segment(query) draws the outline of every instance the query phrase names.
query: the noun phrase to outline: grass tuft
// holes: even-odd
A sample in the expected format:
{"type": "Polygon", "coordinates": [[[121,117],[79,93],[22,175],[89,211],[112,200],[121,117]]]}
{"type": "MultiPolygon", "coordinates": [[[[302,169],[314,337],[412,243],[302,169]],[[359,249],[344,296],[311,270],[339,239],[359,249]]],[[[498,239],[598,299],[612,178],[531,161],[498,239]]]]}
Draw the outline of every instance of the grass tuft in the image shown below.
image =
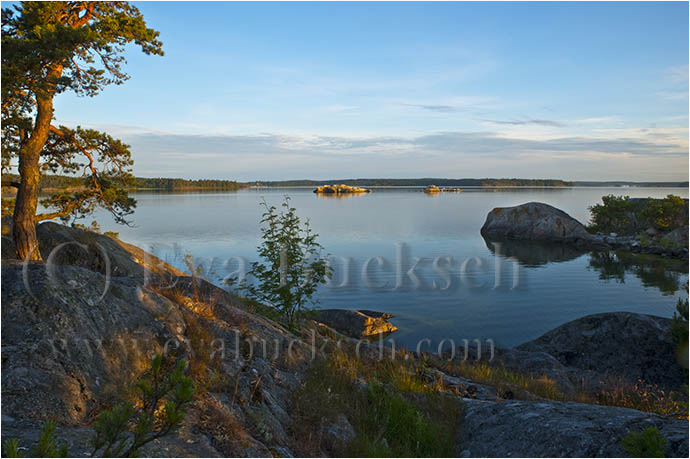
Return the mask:
{"type": "Polygon", "coordinates": [[[301,449],[298,453],[307,456],[319,456],[322,448],[321,441],[322,428],[337,419],[340,414],[344,414],[355,429],[356,437],[333,454],[360,457],[445,457],[453,455],[455,434],[460,424],[462,411],[459,398],[437,391],[438,386],[428,383],[419,368],[404,360],[385,360],[360,359],[344,350],[335,350],[325,358],[315,363],[307,372],[300,388],[295,394],[293,400],[293,432],[301,449]]]}

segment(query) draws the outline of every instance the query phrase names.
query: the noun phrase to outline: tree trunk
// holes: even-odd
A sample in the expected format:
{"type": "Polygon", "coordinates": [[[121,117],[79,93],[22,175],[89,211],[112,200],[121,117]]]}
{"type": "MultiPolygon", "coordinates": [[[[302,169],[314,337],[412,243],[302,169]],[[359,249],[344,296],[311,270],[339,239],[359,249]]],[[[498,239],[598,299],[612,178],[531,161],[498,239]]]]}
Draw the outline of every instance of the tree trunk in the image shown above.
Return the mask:
{"type": "Polygon", "coordinates": [[[52,119],[53,109],[52,95],[45,98],[37,99],[37,112],[34,130],[29,138],[19,151],[19,167],[20,181],[16,197],[13,220],[13,235],[18,259],[41,260],[36,234],[35,219],[38,200],[40,177],[39,161],[41,152],[47,140],[52,119]]]}

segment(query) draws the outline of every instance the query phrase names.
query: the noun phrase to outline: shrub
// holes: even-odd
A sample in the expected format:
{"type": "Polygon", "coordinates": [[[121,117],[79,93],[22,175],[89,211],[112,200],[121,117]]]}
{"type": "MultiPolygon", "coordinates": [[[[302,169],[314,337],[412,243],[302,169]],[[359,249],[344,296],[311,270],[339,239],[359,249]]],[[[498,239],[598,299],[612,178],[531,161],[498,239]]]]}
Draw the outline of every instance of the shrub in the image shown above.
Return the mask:
{"type": "MultiPolygon", "coordinates": [[[[58,444],[56,438],[56,424],[50,420],[44,423],[39,434],[38,442],[34,447],[29,450],[29,457],[43,457],[47,458],[64,457],[68,457],[68,445],[64,443],[58,444]]],[[[17,439],[10,439],[3,443],[2,453],[4,457],[23,457],[23,455],[17,439]]]]}
{"type": "Polygon", "coordinates": [[[184,418],[186,405],[191,401],[194,392],[191,379],[184,374],[186,363],[180,359],[174,367],[159,354],[153,359],[151,368],[147,375],[136,384],[141,394],[136,403],[125,403],[101,413],[94,425],[95,433],[91,441],[93,449],[92,457],[100,451],[104,457],[128,457],[135,456],[143,445],[172,432],[178,427],[184,418]]]}
{"type": "Polygon", "coordinates": [[[641,432],[635,431],[631,431],[627,436],[623,437],[622,442],[623,446],[632,457],[664,457],[664,448],[666,440],[660,433],[656,427],[649,427],[641,432]]]}
{"type": "Polygon", "coordinates": [[[334,350],[325,360],[317,361],[307,372],[301,387],[294,395],[292,408],[294,432],[301,448],[300,455],[319,455],[321,450],[320,433],[322,426],[337,419],[339,415],[344,414],[355,430],[356,437],[340,451],[330,451],[337,456],[364,457],[448,457],[453,455],[453,443],[462,418],[462,406],[456,397],[440,392],[440,388],[429,385],[424,386],[422,375],[415,372],[412,364],[402,359],[389,360],[385,369],[378,368],[383,362],[379,360],[361,359],[342,350],[334,350]],[[408,384],[413,378],[420,378],[413,384],[408,384]]]}
{"type": "Polygon", "coordinates": [[[265,200],[261,203],[266,209],[262,216],[262,242],[258,249],[259,256],[264,259],[265,263],[253,262],[249,275],[256,279],[258,285],[243,285],[249,297],[265,303],[278,310],[291,328],[295,328],[297,320],[302,313],[312,302],[312,298],[319,284],[326,282],[332,272],[325,257],[320,256],[323,248],[317,241],[317,234],[312,232],[308,221],[303,224],[296,214],[296,209],[289,206],[289,197],[286,196],[282,205],[283,209],[279,214],[275,206],[268,206],[265,200]]]}
{"type": "Polygon", "coordinates": [[[620,197],[613,195],[602,196],[602,204],[597,204],[588,208],[591,215],[588,229],[592,232],[600,232],[607,233],[611,232],[624,233],[632,231],[632,216],[635,208],[635,204],[629,201],[629,196],[620,197]]]}
{"type": "Polygon", "coordinates": [[[411,402],[407,400],[400,394],[386,390],[382,385],[371,385],[364,397],[362,402],[365,407],[365,414],[355,423],[357,429],[360,433],[360,438],[354,441],[350,448],[349,454],[356,457],[435,457],[452,455],[453,436],[444,435],[444,427],[436,422],[432,422],[411,402]]]}
{"type": "Polygon", "coordinates": [[[685,204],[684,200],[678,196],[670,194],[665,199],[648,199],[646,208],[641,212],[641,216],[646,220],[654,227],[659,230],[666,230],[681,226],[688,219],[684,214],[685,204]]]}

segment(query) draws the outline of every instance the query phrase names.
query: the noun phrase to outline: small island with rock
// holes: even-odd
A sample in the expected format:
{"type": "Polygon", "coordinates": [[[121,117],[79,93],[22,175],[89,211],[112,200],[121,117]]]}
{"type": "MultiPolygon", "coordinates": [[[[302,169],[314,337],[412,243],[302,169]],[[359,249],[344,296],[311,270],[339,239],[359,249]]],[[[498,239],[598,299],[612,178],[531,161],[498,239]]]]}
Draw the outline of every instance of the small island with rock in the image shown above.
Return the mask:
{"type": "Polygon", "coordinates": [[[313,192],[317,194],[359,194],[368,193],[372,191],[371,189],[367,188],[360,187],[350,186],[343,184],[335,184],[333,185],[325,185],[317,187],[313,192]]]}
{"type": "Polygon", "coordinates": [[[612,249],[651,254],[688,260],[688,200],[670,195],[662,199],[649,198],[645,199],[610,196],[603,196],[602,203],[590,207],[591,219],[589,226],[584,225],[561,210],[544,203],[532,202],[505,208],[495,208],[489,212],[480,233],[487,240],[506,240],[551,243],[566,243],[582,250],[607,250],[612,249]]]}
{"type": "Polygon", "coordinates": [[[439,188],[438,186],[431,184],[433,185],[429,185],[422,190],[422,192],[430,194],[434,194],[444,192],[462,192],[463,190],[459,187],[449,187],[439,188]]]}

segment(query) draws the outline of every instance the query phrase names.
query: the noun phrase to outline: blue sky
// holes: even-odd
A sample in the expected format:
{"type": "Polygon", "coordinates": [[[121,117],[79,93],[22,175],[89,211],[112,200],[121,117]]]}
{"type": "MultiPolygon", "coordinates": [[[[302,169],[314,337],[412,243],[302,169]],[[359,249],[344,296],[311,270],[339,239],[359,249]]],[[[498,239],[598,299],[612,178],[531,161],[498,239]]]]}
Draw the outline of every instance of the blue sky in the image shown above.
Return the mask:
{"type": "Polygon", "coordinates": [[[133,48],[127,52],[129,81],[118,87],[110,87],[93,100],[63,94],[56,100],[56,120],[63,124],[88,126],[109,131],[132,145],[136,175],[225,178],[242,180],[317,179],[360,177],[488,177],[559,178],[573,180],[688,180],[688,2],[668,3],[171,3],[137,3],[151,27],[160,30],[166,56],[145,56],[133,48]]]}

